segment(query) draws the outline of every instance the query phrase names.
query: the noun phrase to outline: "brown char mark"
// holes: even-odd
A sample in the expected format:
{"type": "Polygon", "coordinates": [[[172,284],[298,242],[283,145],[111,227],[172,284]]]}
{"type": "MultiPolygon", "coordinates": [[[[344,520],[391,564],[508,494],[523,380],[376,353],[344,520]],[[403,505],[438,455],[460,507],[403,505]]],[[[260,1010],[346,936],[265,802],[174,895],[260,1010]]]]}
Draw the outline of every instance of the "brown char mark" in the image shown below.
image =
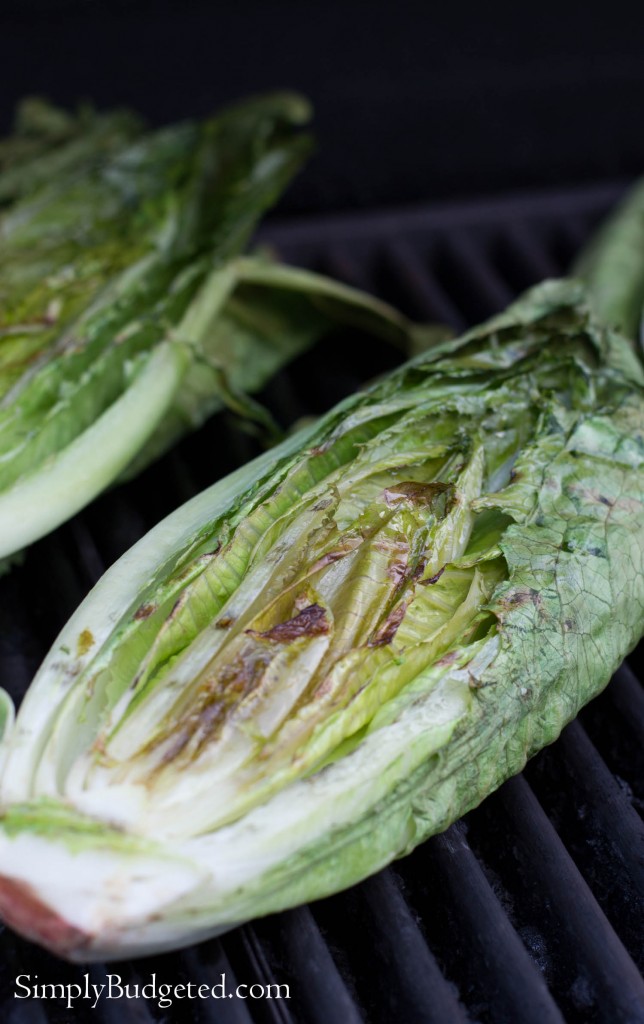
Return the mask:
{"type": "Polygon", "coordinates": [[[385,621],[376,632],[368,641],[368,647],[374,647],[383,646],[392,642],[407,610],[408,602],[401,602],[390,614],[385,621]]]}
{"type": "Polygon", "coordinates": [[[328,633],[330,627],[325,608],[317,604],[313,604],[304,608],[295,616],[264,631],[246,630],[247,634],[257,638],[274,642],[289,642],[301,637],[312,637],[328,633]]]}
{"type": "Polygon", "coordinates": [[[445,570],[446,566],[442,566],[434,575],[424,580],[420,580],[420,585],[425,586],[432,585],[438,582],[445,570]]]}
{"type": "Polygon", "coordinates": [[[134,619],[139,621],[147,619],[151,615],[153,614],[156,609],[156,605],[152,603],[147,603],[140,606],[135,613],[134,619]]]}
{"type": "Polygon", "coordinates": [[[414,481],[404,481],[384,489],[385,502],[390,506],[398,504],[403,501],[408,501],[416,505],[431,505],[437,496],[451,489],[452,485],[438,481],[426,483],[414,481]]]}

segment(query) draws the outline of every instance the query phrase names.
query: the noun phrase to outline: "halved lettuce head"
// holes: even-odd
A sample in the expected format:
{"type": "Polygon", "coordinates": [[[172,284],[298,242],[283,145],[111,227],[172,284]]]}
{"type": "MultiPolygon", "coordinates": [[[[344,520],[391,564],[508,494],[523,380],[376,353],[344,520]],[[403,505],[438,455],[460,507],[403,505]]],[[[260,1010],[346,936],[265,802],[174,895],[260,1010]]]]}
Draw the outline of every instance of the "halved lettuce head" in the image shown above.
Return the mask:
{"type": "Polygon", "coordinates": [[[547,743],[604,684],[640,635],[644,616],[644,409],[642,372],[625,339],[595,323],[581,284],[553,281],[530,292],[502,315],[456,340],[439,345],[332,410],[320,421],[211,487],[162,522],[107,572],[62,632],[27,695],[13,726],[7,709],[0,794],[0,912],[13,927],[64,956],[81,960],[142,954],[186,944],[250,918],[337,891],[382,867],[471,808],[547,743]]]}

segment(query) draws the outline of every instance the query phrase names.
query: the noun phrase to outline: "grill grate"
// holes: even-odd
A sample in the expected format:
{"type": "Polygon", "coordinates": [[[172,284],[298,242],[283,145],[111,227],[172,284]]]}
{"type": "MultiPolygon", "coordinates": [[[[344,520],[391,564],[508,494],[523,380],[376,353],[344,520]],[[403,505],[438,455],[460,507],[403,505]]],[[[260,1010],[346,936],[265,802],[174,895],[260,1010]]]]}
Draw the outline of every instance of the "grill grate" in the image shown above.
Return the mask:
{"type": "MultiPolygon", "coordinates": [[[[220,1024],[388,1024],[393,1021],[453,1024],[644,1022],[644,949],[642,919],[644,881],[644,690],[625,664],[602,696],[589,706],[556,743],[461,822],[388,869],[346,893],[263,920],[178,954],[90,969],[91,980],[99,984],[109,970],[129,982],[148,980],[154,971],[163,982],[216,983],[225,972],[228,985],[289,983],[290,1001],[236,999],[177,1003],[169,1010],[143,1000],[103,1002],[94,1010],[80,1001],[71,1012],[62,1003],[14,1000],[15,977],[22,972],[49,983],[79,981],[86,968],[63,965],[5,930],[0,932],[0,1016],[11,1024],[205,1022],[220,1024]]],[[[268,225],[261,236],[284,257],[380,294],[417,318],[445,320],[458,329],[495,312],[528,284],[562,273],[589,230],[622,191],[614,186],[394,213],[350,216],[268,225]]],[[[15,698],[21,695],[57,632],[103,569],[166,513],[217,477],[256,454],[256,444],[223,414],[134,482],[111,493],[27,553],[22,565],[0,581],[0,674],[15,698]]],[[[338,337],[303,358],[271,384],[263,397],[283,423],[320,411],[389,365],[395,358],[386,346],[374,344],[368,365],[338,337]]]]}

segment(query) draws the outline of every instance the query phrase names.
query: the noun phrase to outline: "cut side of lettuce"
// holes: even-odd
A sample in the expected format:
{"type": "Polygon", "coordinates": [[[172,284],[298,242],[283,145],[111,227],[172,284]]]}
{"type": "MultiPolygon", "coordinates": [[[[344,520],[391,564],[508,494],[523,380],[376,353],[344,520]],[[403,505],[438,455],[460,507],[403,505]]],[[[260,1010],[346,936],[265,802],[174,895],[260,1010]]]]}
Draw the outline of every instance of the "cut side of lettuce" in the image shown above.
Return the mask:
{"type": "MultiPolygon", "coordinates": [[[[176,948],[254,917],[337,891],[365,877],[448,825],[521,767],[599,691],[640,636],[644,619],[644,377],[627,339],[598,323],[581,283],[560,280],[533,289],[501,315],[458,339],[437,345],[192,500],[158,525],[105,574],[62,632],[29,690],[14,725],[5,700],[0,797],[0,915],[17,930],[72,960],[117,958],[176,948]]],[[[243,302],[226,314],[246,324],[243,302]]],[[[322,308],[336,297],[321,290],[322,308]]]]}

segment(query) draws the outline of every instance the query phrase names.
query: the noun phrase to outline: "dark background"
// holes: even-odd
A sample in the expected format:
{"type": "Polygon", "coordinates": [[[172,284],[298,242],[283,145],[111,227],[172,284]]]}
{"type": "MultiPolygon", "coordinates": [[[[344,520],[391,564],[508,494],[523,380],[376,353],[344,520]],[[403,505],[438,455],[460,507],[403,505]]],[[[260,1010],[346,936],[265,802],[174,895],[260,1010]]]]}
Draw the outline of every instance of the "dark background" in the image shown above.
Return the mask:
{"type": "Polygon", "coordinates": [[[7,130],[16,98],[35,91],[67,104],[86,96],[102,107],[118,104],[135,106],[154,123],[210,112],[222,102],[258,90],[284,86],[303,90],[315,103],[319,154],[284,202],[282,212],[411,204],[436,199],[628,177],[644,172],[644,5],[602,4],[600,17],[589,3],[397,3],[321,3],[316,0],[174,0],[14,0],[0,6],[0,128],[7,130]]]}

